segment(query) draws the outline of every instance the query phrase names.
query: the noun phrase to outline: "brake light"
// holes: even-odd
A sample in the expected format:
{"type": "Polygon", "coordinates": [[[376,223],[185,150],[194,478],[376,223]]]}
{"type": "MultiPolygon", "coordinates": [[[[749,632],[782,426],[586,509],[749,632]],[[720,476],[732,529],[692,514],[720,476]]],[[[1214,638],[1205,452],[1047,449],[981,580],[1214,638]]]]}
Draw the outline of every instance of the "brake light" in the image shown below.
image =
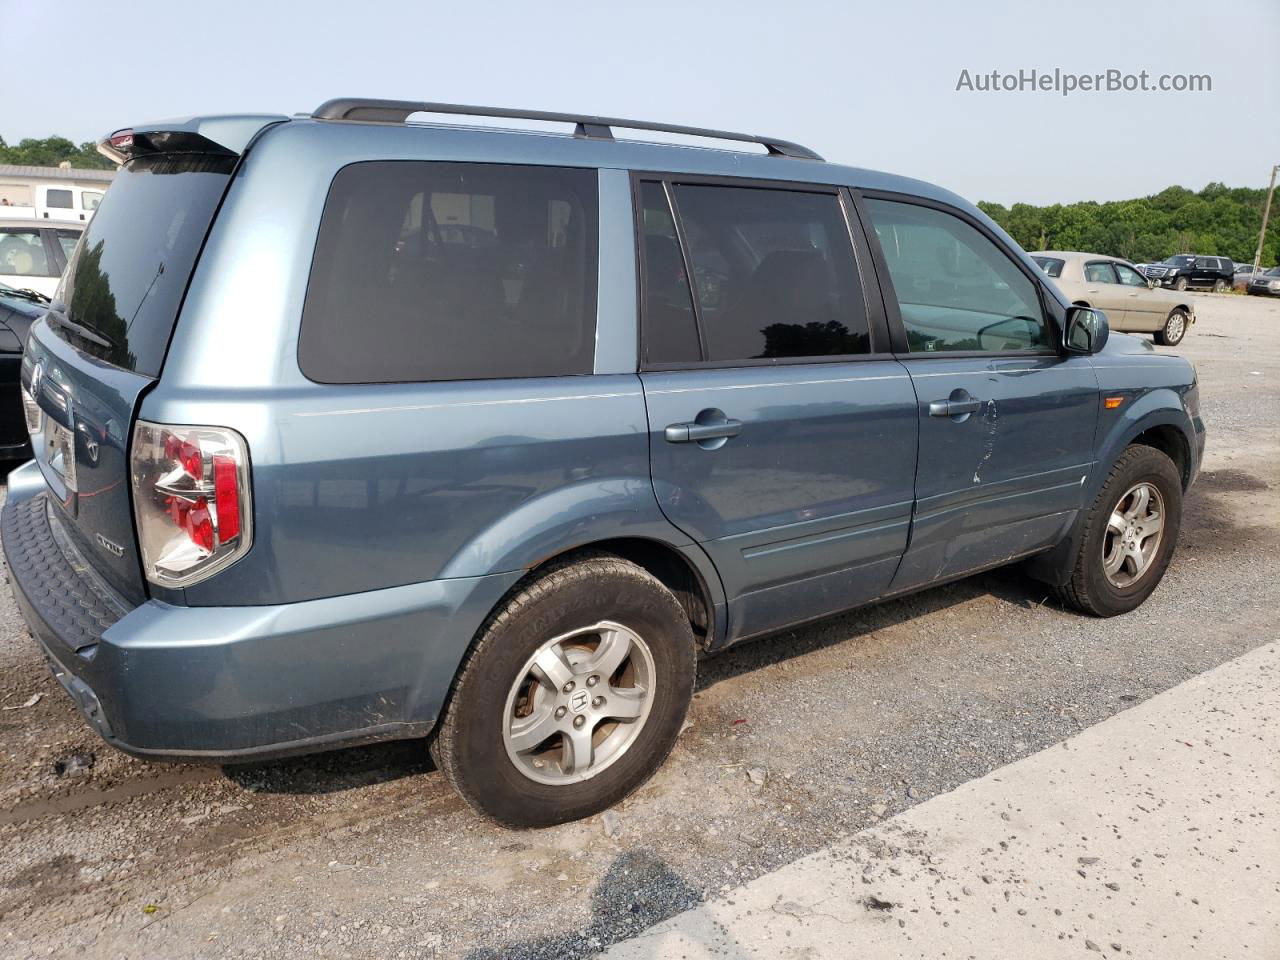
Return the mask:
{"type": "Polygon", "coordinates": [[[227,428],[206,426],[170,426],[139,421],[135,427],[131,455],[131,470],[136,519],[145,575],[150,581],[163,586],[185,586],[204,579],[243,556],[251,544],[251,514],[248,449],[241,435],[227,428]]]}

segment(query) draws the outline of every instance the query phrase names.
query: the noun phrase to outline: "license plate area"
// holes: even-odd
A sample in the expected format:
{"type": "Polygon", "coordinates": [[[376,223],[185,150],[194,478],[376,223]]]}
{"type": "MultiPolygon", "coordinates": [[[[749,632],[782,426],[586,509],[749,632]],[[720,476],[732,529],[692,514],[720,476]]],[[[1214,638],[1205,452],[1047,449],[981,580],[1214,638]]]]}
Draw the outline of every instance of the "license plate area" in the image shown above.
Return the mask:
{"type": "Polygon", "coordinates": [[[78,490],[76,466],[74,433],[50,417],[45,415],[43,432],[44,446],[44,458],[47,465],[68,491],[73,493],[78,490]]]}

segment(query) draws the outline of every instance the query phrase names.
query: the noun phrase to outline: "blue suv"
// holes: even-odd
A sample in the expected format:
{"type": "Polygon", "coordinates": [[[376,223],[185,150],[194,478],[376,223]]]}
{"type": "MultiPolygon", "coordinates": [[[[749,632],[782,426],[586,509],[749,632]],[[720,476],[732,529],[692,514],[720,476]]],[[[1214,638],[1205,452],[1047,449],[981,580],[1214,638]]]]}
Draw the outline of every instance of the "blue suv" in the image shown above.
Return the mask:
{"type": "Polygon", "coordinates": [[[1109,328],[1100,312],[1070,305],[1008,236],[968,202],[925,182],[835,165],[788,141],[661,124],[442,104],[333,100],[308,116],[217,116],[119,130],[100,146],[124,165],[73,255],[57,297],[31,331],[20,380],[35,459],[11,474],[1,527],[14,594],[55,675],[104,739],[135,755],[228,763],[392,738],[429,737],[437,764],[471,806],[506,825],[539,826],[585,816],[617,802],[652,774],[673,746],[692,697],[697,659],[743,640],[1019,560],[1079,610],[1106,617],[1134,609],[1157,587],[1175,547],[1184,494],[1199,470],[1204,438],[1193,367],[1109,328]],[[568,121],[572,134],[408,122],[418,112],[568,121]],[[714,138],[732,150],[615,140],[619,127],[714,138]]]}

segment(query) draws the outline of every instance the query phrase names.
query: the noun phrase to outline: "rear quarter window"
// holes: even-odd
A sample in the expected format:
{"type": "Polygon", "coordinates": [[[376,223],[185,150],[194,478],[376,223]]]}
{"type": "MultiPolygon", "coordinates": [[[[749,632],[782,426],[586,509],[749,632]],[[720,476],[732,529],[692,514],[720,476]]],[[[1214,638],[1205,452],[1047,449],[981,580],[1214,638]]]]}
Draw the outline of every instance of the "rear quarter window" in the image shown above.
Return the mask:
{"type": "Polygon", "coordinates": [[[1064,260],[1056,258],[1037,256],[1031,258],[1042,270],[1046,275],[1052,278],[1060,278],[1065,264],[1064,260]]]}
{"type": "Polygon", "coordinates": [[[299,344],[299,364],[306,377],[324,383],[412,382],[577,375],[591,373],[594,357],[598,228],[596,171],[536,166],[416,161],[373,161],[348,165],[335,176],[324,208],[304,305],[299,344]]]}

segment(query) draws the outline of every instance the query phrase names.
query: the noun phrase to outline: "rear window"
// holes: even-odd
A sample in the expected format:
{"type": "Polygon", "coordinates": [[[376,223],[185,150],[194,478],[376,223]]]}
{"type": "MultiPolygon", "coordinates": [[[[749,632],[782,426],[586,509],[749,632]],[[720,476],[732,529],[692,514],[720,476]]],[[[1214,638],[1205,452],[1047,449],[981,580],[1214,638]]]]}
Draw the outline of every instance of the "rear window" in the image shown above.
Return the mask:
{"type": "Polygon", "coordinates": [[[1033,256],[1032,259],[1042,270],[1046,275],[1052,278],[1060,278],[1065,263],[1062,259],[1038,256],[1033,256]]]}
{"type": "Polygon", "coordinates": [[[68,265],[59,296],[65,318],[91,334],[83,337],[65,324],[55,324],[53,329],[83,350],[116,365],[149,376],[158,376],[187,283],[210,223],[233,169],[235,157],[193,155],[147,156],[134,159],[121,168],[68,265]]]}
{"type": "Polygon", "coordinates": [[[591,373],[594,358],[597,245],[597,176],[594,170],[531,166],[414,161],[374,161],[348,165],[336,175],[324,208],[304,306],[299,347],[300,368],[312,380],[330,383],[373,383],[559,376],[591,373]]]}

